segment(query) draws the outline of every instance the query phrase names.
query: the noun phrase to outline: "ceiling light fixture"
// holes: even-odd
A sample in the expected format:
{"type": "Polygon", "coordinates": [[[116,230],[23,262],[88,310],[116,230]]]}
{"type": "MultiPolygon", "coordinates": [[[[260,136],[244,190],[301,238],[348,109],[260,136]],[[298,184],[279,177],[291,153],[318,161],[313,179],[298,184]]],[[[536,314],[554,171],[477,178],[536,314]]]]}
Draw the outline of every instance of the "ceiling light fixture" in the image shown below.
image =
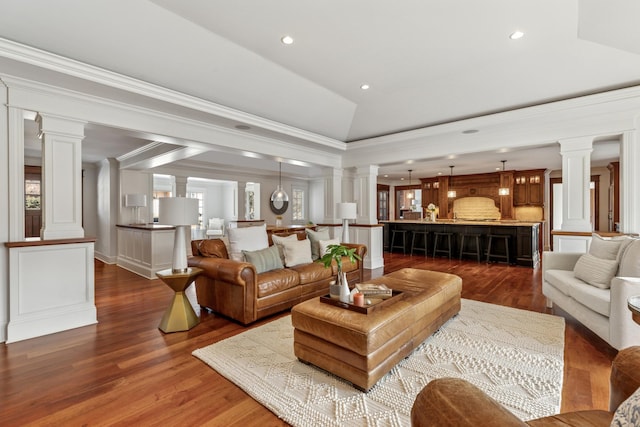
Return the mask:
{"type": "MultiPolygon", "coordinates": [[[[457,194],[455,190],[449,190],[447,193],[447,197],[450,198],[455,198],[457,194]]],[[[452,165],[448,167],[450,167],[450,178],[449,182],[450,188],[452,183],[453,170],[454,166],[452,165]]]]}
{"type": "Polygon", "coordinates": [[[521,31],[517,30],[510,34],[509,38],[513,40],[516,40],[522,38],[524,35],[525,34],[521,31]]]}
{"type": "Polygon", "coordinates": [[[370,89],[370,85],[368,84],[363,84],[359,87],[363,90],[367,90],[370,89]]]}
{"type": "MultiPolygon", "coordinates": [[[[508,196],[510,193],[510,189],[507,187],[500,187],[498,191],[498,194],[501,196],[508,196]]],[[[502,164],[502,170],[504,173],[505,169],[505,166],[506,160],[501,160],[502,164]]]]}
{"type": "MultiPolygon", "coordinates": [[[[409,188],[409,190],[407,194],[407,198],[411,199],[413,198],[413,194],[409,188]]],[[[409,186],[411,186],[411,177],[412,169],[410,169],[408,170],[409,174],[409,186]]]]}
{"type": "Polygon", "coordinates": [[[469,130],[465,130],[461,133],[466,134],[473,134],[479,132],[479,130],[475,129],[467,129],[469,130]]]}
{"type": "Polygon", "coordinates": [[[281,38],[281,42],[286,45],[290,45],[293,44],[294,40],[291,36],[287,35],[286,35],[281,38]]]}
{"type": "Polygon", "coordinates": [[[276,190],[272,193],[271,198],[270,197],[271,202],[288,202],[289,200],[287,193],[282,189],[281,172],[281,162],[279,162],[279,183],[276,190]]]}

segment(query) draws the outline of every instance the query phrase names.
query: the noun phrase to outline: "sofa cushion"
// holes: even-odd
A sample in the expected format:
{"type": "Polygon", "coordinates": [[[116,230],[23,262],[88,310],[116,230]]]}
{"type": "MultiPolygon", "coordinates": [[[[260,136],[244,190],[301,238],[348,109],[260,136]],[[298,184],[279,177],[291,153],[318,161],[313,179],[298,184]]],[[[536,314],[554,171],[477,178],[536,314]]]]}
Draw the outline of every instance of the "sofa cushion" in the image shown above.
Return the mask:
{"type": "Polygon", "coordinates": [[[268,248],[268,239],[265,225],[260,226],[238,228],[231,228],[228,230],[228,234],[230,245],[230,258],[237,261],[245,261],[241,250],[253,251],[268,248]]]}
{"type": "MultiPolygon", "coordinates": [[[[297,272],[299,275],[300,284],[304,285],[310,283],[333,277],[333,272],[331,268],[325,268],[323,264],[318,262],[311,262],[311,263],[299,265],[292,267],[291,269],[297,272]]],[[[327,291],[328,293],[328,286],[327,291]]]]}
{"type": "Polygon", "coordinates": [[[198,241],[197,249],[200,255],[206,257],[221,258],[228,259],[229,257],[227,249],[225,243],[220,239],[206,239],[198,241]]]}
{"type": "Polygon", "coordinates": [[[258,297],[259,298],[265,297],[294,287],[300,284],[299,276],[297,272],[284,268],[261,273],[257,275],[258,297]]]}
{"type": "Polygon", "coordinates": [[[277,269],[282,269],[283,265],[277,248],[275,245],[267,248],[255,251],[249,251],[243,250],[242,252],[247,262],[251,263],[255,266],[257,273],[260,273],[277,269]]]}
{"type": "Polygon", "coordinates": [[[622,255],[620,261],[618,276],[625,277],[640,277],[640,239],[630,239],[631,241],[622,255]]]}
{"type": "Polygon", "coordinates": [[[319,258],[320,258],[326,254],[327,248],[331,245],[340,245],[340,240],[338,239],[331,239],[327,240],[321,240],[318,242],[319,246],[319,258]]]}
{"type": "Polygon", "coordinates": [[[571,297],[571,288],[576,285],[583,286],[589,286],[579,279],[575,278],[573,271],[563,270],[546,270],[544,280],[564,294],[571,297]]]}
{"type": "Polygon", "coordinates": [[[594,311],[606,317],[610,317],[610,299],[611,293],[609,289],[603,289],[583,283],[581,284],[572,283],[570,290],[570,296],[576,301],[594,311]]]}
{"type": "Polygon", "coordinates": [[[316,260],[320,257],[319,240],[330,240],[329,230],[326,228],[315,230],[307,229],[305,230],[307,237],[311,242],[311,252],[312,260],[316,260]]]}
{"type": "Polygon", "coordinates": [[[309,239],[299,240],[296,239],[288,242],[288,240],[283,242],[283,249],[285,257],[285,267],[291,267],[302,264],[312,263],[310,240],[309,239]]]}
{"type": "MultiPolygon", "coordinates": [[[[351,262],[349,258],[343,255],[342,260],[342,271],[343,273],[347,273],[358,269],[358,265],[356,260],[356,262],[351,262]]],[[[337,275],[338,271],[337,270],[337,264],[334,259],[332,262],[332,266],[333,274],[337,275]]]]}
{"type": "Polygon", "coordinates": [[[288,240],[289,241],[294,241],[299,240],[296,234],[292,234],[285,236],[281,236],[273,234],[272,233],[271,238],[274,244],[278,248],[279,255],[283,264],[285,263],[285,257],[283,247],[283,242],[288,240]]]}
{"type": "Polygon", "coordinates": [[[611,280],[615,275],[618,268],[618,263],[616,259],[605,259],[594,256],[590,252],[581,256],[578,260],[574,268],[574,276],[593,286],[604,289],[609,289],[611,280]]]}

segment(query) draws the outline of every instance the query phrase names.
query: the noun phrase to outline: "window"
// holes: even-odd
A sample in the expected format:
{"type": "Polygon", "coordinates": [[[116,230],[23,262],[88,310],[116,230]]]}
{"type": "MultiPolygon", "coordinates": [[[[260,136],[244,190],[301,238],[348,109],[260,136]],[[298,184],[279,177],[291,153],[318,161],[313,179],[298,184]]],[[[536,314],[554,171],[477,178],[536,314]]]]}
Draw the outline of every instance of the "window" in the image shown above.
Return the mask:
{"type": "Polygon", "coordinates": [[[292,221],[304,221],[305,217],[304,206],[304,190],[300,189],[295,189],[294,187],[292,197],[292,221]]]}
{"type": "Polygon", "coordinates": [[[202,228],[203,226],[203,193],[201,192],[190,192],[186,194],[188,198],[193,198],[198,199],[198,226],[202,228]]]}

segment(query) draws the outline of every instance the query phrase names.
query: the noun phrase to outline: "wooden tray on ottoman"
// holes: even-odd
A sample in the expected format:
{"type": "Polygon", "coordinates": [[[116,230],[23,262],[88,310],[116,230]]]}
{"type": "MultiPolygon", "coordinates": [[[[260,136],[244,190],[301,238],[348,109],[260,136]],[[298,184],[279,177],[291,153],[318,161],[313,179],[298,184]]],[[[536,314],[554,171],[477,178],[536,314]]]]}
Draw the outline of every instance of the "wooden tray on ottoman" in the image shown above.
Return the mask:
{"type": "Polygon", "coordinates": [[[379,298],[364,298],[369,300],[373,303],[360,306],[350,303],[346,303],[336,299],[332,298],[328,295],[320,296],[320,302],[339,307],[356,312],[364,314],[369,314],[380,308],[398,301],[403,298],[403,292],[393,290],[391,297],[385,299],[379,298]]]}

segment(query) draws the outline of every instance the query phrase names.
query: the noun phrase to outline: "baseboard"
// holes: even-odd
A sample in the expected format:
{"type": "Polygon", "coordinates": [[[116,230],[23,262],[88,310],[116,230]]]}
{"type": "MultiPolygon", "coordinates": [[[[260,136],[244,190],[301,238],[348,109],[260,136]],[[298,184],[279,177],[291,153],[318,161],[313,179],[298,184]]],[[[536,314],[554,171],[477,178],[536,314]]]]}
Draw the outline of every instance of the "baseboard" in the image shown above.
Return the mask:
{"type": "Polygon", "coordinates": [[[106,255],[97,251],[94,251],[94,258],[95,258],[102,262],[106,264],[116,264],[117,260],[117,256],[112,256],[106,255]]]}
{"type": "Polygon", "coordinates": [[[37,315],[22,316],[21,318],[10,321],[7,328],[7,335],[6,344],[11,343],[76,328],[97,323],[97,311],[95,305],[91,304],[80,304],[76,309],[66,307],[64,311],[58,310],[47,310],[37,315]]]}

